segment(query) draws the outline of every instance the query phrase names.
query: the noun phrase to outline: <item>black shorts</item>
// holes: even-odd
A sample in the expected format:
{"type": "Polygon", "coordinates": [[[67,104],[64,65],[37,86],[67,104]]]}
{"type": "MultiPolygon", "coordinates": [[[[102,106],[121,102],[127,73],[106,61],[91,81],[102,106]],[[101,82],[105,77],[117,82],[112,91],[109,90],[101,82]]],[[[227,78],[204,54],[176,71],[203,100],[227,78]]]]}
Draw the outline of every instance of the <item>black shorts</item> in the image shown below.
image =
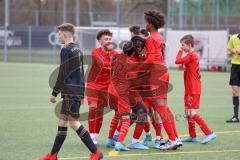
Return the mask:
{"type": "Polygon", "coordinates": [[[80,110],[81,101],[71,99],[67,98],[64,98],[62,102],[62,107],[61,105],[60,113],[63,114],[67,116],[71,116],[73,118],[78,119],[80,117],[79,108],[80,110]]]}
{"type": "Polygon", "coordinates": [[[230,80],[229,84],[232,85],[240,86],[240,65],[232,64],[231,71],[230,80]]]}

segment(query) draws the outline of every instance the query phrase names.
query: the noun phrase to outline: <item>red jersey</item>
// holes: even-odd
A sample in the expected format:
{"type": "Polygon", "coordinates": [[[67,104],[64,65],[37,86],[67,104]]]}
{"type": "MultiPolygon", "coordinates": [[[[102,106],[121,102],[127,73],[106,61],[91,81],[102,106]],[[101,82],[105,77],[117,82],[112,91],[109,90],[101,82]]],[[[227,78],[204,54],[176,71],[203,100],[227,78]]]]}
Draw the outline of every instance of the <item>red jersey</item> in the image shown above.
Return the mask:
{"type": "Polygon", "coordinates": [[[148,62],[152,62],[161,64],[165,65],[165,58],[164,54],[165,46],[165,41],[163,37],[161,36],[159,32],[153,32],[146,40],[146,49],[147,57],[145,61],[148,62]]]}
{"type": "Polygon", "coordinates": [[[201,79],[199,64],[198,56],[196,52],[195,51],[187,53],[187,55],[183,57],[182,58],[183,52],[184,51],[180,50],[177,55],[175,62],[177,64],[181,64],[185,65],[184,76],[185,94],[186,95],[200,95],[201,93],[201,84],[200,77],[201,79]]]}
{"type": "Polygon", "coordinates": [[[87,82],[92,84],[93,85],[101,85],[108,86],[110,83],[110,78],[111,80],[110,73],[110,66],[112,59],[117,53],[115,50],[107,52],[102,50],[102,48],[96,48],[92,50],[92,65],[89,74],[87,82]]]}

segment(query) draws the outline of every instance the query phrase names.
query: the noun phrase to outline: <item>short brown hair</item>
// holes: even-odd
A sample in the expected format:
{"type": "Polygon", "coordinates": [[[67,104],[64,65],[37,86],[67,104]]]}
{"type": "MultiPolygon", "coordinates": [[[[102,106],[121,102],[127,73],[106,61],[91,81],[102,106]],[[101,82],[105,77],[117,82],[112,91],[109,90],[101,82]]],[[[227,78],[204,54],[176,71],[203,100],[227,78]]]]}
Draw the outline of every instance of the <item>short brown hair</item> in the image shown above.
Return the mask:
{"type": "Polygon", "coordinates": [[[189,35],[185,35],[185,36],[181,38],[180,42],[183,43],[187,44],[191,44],[192,47],[194,47],[194,38],[190,33],[189,35]]]}
{"type": "Polygon", "coordinates": [[[140,26],[136,25],[134,25],[130,27],[129,30],[131,32],[135,34],[135,35],[139,35],[140,33],[140,26]]]}
{"type": "Polygon", "coordinates": [[[103,35],[112,36],[112,31],[111,33],[109,29],[102,29],[97,32],[97,36],[96,37],[98,41],[103,35]]]}
{"type": "Polygon", "coordinates": [[[56,28],[59,30],[64,31],[68,31],[72,33],[73,35],[75,32],[75,28],[74,30],[75,26],[73,24],[69,23],[64,23],[60,25],[56,28]]]}

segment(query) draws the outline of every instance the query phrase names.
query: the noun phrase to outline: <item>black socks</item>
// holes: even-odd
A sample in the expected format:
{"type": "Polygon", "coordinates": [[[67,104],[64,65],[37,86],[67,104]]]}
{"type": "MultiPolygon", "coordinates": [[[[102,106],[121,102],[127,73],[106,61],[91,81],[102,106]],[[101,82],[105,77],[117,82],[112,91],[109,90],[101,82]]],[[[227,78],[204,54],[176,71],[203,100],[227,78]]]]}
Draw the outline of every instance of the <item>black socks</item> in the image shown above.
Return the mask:
{"type": "Polygon", "coordinates": [[[234,113],[234,117],[237,118],[238,118],[239,106],[239,96],[234,96],[233,99],[234,113]]]}
{"type": "Polygon", "coordinates": [[[93,142],[87,130],[86,131],[82,125],[76,130],[76,131],[78,135],[81,139],[82,141],[85,145],[92,153],[96,153],[97,152],[97,148],[93,142]]]}
{"type": "Polygon", "coordinates": [[[59,125],[58,130],[54,143],[54,144],[52,148],[51,154],[53,154],[58,153],[61,148],[62,145],[67,135],[67,127],[60,127],[59,125]]]}

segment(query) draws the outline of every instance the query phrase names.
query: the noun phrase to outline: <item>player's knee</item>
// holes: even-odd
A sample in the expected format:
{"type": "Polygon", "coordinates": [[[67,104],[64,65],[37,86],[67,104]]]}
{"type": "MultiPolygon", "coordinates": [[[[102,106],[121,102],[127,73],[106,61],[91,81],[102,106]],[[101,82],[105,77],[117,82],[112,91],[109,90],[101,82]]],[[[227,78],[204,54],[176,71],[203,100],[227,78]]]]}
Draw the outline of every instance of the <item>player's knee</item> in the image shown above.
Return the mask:
{"type": "Polygon", "coordinates": [[[59,118],[58,125],[59,126],[64,127],[68,127],[67,126],[68,121],[65,119],[61,118],[60,120],[59,118]]]}
{"type": "Polygon", "coordinates": [[[72,120],[74,121],[69,121],[70,127],[75,130],[77,130],[81,125],[82,124],[78,121],[72,120]]]}
{"type": "Polygon", "coordinates": [[[237,90],[232,90],[233,97],[234,96],[239,96],[239,91],[237,90]]]}
{"type": "Polygon", "coordinates": [[[196,113],[197,115],[197,113],[195,109],[189,109],[187,113],[187,117],[192,118],[196,113]]]}
{"type": "Polygon", "coordinates": [[[237,86],[232,86],[232,92],[233,96],[239,96],[239,87],[237,86]]]}

